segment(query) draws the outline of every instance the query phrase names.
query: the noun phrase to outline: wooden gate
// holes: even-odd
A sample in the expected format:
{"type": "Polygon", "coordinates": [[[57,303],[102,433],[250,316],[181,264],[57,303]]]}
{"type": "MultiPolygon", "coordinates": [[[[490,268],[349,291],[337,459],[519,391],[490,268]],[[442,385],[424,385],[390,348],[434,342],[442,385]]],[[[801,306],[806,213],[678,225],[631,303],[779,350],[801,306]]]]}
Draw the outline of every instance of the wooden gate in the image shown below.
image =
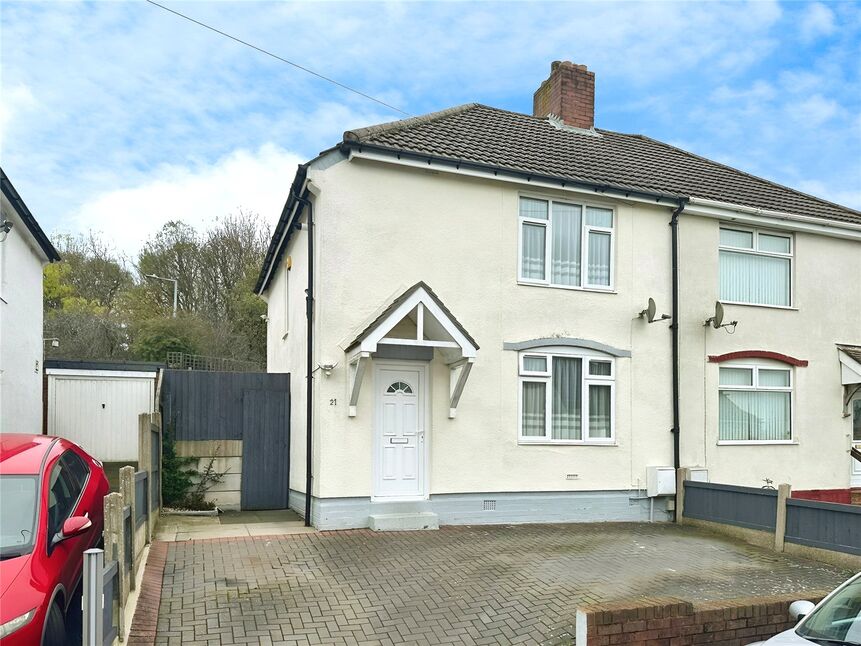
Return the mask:
{"type": "Polygon", "coordinates": [[[241,508],[250,510],[283,509],[288,506],[289,482],[289,399],[285,392],[264,390],[246,390],[243,394],[243,467],[241,481],[241,508]],[[253,428],[253,433],[245,430],[253,428]]]}

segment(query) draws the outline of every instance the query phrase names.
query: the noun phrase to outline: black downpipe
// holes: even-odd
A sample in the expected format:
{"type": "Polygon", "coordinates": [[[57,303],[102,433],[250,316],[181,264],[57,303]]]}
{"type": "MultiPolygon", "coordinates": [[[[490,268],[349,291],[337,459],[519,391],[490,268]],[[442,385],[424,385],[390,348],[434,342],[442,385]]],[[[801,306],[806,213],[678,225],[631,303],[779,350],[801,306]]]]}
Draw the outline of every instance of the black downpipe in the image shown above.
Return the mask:
{"type": "Polygon", "coordinates": [[[678,264],[679,248],[678,226],[679,218],[687,203],[687,199],[680,200],[678,207],[673,211],[670,223],[671,231],[672,296],[672,322],[670,326],[672,333],[672,388],[673,410],[673,427],[671,431],[673,435],[674,469],[680,469],[680,398],[679,391],[680,387],[679,344],[679,268],[678,264]]]}
{"type": "Polygon", "coordinates": [[[306,198],[294,194],[297,200],[307,208],[308,247],[307,245],[308,263],[307,267],[308,275],[308,281],[306,291],[306,316],[307,330],[306,337],[307,341],[306,354],[306,486],[304,526],[311,527],[312,479],[312,431],[313,375],[314,371],[313,350],[313,321],[314,299],[314,253],[313,208],[311,202],[306,198]]]}

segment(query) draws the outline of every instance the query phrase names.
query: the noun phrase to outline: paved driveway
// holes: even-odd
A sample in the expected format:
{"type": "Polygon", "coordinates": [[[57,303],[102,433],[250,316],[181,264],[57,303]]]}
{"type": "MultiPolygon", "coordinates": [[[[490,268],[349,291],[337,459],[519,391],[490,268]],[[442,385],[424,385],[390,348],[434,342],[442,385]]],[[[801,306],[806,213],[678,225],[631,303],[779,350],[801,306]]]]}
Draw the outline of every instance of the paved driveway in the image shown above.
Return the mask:
{"type": "Polygon", "coordinates": [[[449,527],[430,532],[378,533],[362,530],[269,537],[217,539],[169,543],[156,641],[160,644],[286,643],[291,644],[444,644],[570,643],[577,604],[642,596],[674,596],[693,601],[830,589],[852,573],[834,567],[788,557],[724,539],[699,530],[666,524],[580,524],[482,527],[449,527]]]}

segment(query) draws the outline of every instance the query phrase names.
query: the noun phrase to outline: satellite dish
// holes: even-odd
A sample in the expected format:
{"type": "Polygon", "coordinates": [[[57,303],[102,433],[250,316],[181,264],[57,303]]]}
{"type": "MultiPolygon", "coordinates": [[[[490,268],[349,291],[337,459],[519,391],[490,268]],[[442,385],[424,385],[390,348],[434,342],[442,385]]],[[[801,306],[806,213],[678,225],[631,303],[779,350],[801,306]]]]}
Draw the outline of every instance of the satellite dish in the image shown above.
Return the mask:
{"type": "Polygon", "coordinates": [[[704,324],[706,326],[710,325],[715,329],[720,329],[724,327],[732,327],[734,331],[739,321],[734,321],[724,324],[724,309],[722,305],[719,301],[715,301],[715,306],[714,315],[706,320],[704,324]]]}
{"type": "Polygon", "coordinates": [[[646,311],[647,320],[651,323],[654,319],[656,312],[656,304],[653,298],[650,297],[648,300],[648,303],[646,311]]]}
{"type": "Polygon", "coordinates": [[[639,313],[639,317],[645,317],[648,323],[652,323],[658,320],[666,320],[671,318],[669,315],[663,314],[656,320],[656,304],[653,298],[649,297],[647,307],[639,313]]]}
{"type": "Polygon", "coordinates": [[[719,329],[723,322],[724,312],[722,304],[718,300],[715,303],[715,312],[712,318],[712,325],[715,329],[719,329]]]}

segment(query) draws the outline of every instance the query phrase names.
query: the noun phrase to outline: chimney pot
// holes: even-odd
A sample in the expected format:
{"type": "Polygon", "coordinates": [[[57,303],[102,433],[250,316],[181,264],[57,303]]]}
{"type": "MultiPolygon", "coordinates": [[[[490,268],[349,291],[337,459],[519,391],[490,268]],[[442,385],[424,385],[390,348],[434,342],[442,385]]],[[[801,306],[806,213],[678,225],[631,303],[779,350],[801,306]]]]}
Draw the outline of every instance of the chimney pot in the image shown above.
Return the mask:
{"type": "Polygon", "coordinates": [[[587,129],[594,128],[594,72],[588,71],[587,65],[580,65],[567,61],[552,61],[550,77],[545,80],[534,94],[533,101],[533,115],[539,117],[545,117],[551,114],[557,116],[567,125],[587,129]]]}

